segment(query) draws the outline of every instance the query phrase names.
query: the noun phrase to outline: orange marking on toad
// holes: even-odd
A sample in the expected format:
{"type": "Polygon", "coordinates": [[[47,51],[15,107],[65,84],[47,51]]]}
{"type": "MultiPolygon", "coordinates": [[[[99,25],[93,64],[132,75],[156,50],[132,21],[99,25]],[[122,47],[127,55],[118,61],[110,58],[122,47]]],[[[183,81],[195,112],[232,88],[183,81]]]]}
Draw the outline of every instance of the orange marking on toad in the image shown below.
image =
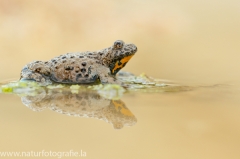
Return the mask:
{"type": "Polygon", "coordinates": [[[116,62],[114,67],[112,71],[112,73],[114,73],[116,69],[117,70],[119,67],[120,69],[124,67],[122,66],[129,61],[132,57],[134,55],[129,55],[131,56],[127,56],[120,60],[121,64],[119,66],[119,63],[118,65],[119,61],[116,62]]]}

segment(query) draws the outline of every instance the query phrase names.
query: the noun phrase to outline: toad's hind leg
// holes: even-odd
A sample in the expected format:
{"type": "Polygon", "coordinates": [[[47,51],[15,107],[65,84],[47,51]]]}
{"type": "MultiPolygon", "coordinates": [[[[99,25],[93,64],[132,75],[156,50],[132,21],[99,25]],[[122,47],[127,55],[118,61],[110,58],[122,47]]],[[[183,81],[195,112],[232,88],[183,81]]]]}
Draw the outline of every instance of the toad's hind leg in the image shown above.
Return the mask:
{"type": "Polygon", "coordinates": [[[110,74],[110,72],[109,68],[105,67],[99,67],[98,69],[98,73],[100,80],[102,84],[117,84],[122,85],[122,82],[120,80],[116,79],[116,77],[110,74]]]}
{"type": "Polygon", "coordinates": [[[47,85],[53,83],[50,80],[49,75],[50,77],[50,70],[49,66],[44,63],[45,62],[39,61],[35,61],[28,64],[21,70],[21,74],[20,79],[22,81],[35,81],[39,83],[41,85],[47,85]]]}

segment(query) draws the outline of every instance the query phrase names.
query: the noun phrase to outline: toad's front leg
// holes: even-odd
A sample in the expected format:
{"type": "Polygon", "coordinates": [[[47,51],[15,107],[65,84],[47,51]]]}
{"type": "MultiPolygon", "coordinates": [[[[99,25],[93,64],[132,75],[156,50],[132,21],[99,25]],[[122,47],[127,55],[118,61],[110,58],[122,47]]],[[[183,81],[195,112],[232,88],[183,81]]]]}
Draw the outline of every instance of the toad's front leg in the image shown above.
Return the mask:
{"type": "Polygon", "coordinates": [[[105,67],[99,67],[98,69],[98,73],[100,80],[102,84],[115,84],[122,85],[122,82],[116,78],[116,76],[111,75],[109,68],[105,67]]]}
{"type": "Polygon", "coordinates": [[[41,61],[35,61],[28,64],[22,69],[21,74],[20,80],[25,81],[25,80],[30,81],[35,81],[39,83],[41,85],[47,85],[52,83],[50,79],[50,69],[48,65],[41,61]]]}

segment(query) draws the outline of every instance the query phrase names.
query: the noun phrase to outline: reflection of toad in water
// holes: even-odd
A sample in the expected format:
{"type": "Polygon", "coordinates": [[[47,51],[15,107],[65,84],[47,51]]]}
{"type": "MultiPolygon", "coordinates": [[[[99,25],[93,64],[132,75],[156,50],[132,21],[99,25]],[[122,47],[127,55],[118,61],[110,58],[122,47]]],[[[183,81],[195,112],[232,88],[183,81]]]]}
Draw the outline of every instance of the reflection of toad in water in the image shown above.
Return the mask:
{"type": "Polygon", "coordinates": [[[115,129],[120,129],[126,126],[132,126],[138,121],[135,117],[125,105],[121,100],[114,100],[106,99],[102,97],[95,91],[86,90],[82,90],[77,93],[73,93],[69,90],[62,90],[60,91],[57,89],[50,90],[50,89],[43,88],[38,91],[37,95],[33,96],[27,96],[21,97],[23,104],[34,111],[40,111],[46,108],[48,108],[59,113],[68,115],[72,116],[92,118],[100,119],[112,124],[115,129]]]}

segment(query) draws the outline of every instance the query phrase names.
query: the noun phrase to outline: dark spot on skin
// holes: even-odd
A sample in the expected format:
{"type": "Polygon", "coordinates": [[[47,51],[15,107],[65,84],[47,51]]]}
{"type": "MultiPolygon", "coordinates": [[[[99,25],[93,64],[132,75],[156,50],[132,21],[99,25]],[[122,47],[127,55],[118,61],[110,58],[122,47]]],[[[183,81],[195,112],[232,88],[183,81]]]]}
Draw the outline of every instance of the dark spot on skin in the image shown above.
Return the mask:
{"type": "Polygon", "coordinates": [[[86,73],[85,77],[89,77],[88,73],[87,75],[86,73]]]}
{"type": "Polygon", "coordinates": [[[34,71],[39,72],[41,71],[41,68],[38,68],[34,71]]]}
{"type": "Polygon", "coordinates": [[[119,65],[123,64],[119,61],[118,64],[119,65]]]}
{"type": "Polygon", "coordinates": [[[98,75],[96,75],[91,78],[92,81],[96,81],[98,79],[98,75]]]}
{"type": "Polygon", "coordinates": [[[58,69],[60,67],[56,66],[55,69],[58,69]]]}
{"type": "Polygon", "coordinates": [[[48,64],[48,62],[45,62],[45,64],[48,64]]]}
{"type": "Polygon", "coordinates": [[[76,63],[74,62],[70,63],[72,64],[76,63]]]}
{"type": "Polygon", "coordinates": [[[63,61],[61,62],[64,63],[67,61],[65,60],[63,61]]]}
{"type": "Polygon", "coordinates": [[[45,72],[44,75],[49,76],[50,74],[50,72],[45,72]]]}
{"type": "Polygon", "coordinates": [[[121,69],[122,68],[117,68],[112,74],[112,75],[116,75],[116,73],[118,73],[121,69]]]}
{"type": "Polygon", "coordinates": [[[74,58],[74,56],[69,57],[72,58],[74,58]]]}
{"type": "Polygon", "coordinates": [[[57,62],[54,63],[57,64],[57,62]]]}
{"type": "Polygon", "coordinates": [[[125,48],[124,49],[125,51],[129,51],[129,49],[125,48]]]}
{"type": "Polygon", "coordinates": [[[112,63],[109,65],[110,69],[113,69],[115,65],[115,63],[112,63]]]}
{"type": "Polygon", "coordinates": [[[82,62],[82,66],[86,66],[86,62],[82,62]]]}
{"type": "Polygon", "coordinates": [[[79,56],[79,58],[84,58],[84,56],[79,56]]]}
{"type": "Polygon", "coordinates": [[[39,63],[41,61],[35,61],[35,63],[39,63]]]}
{"type": "Polygon", "coordinates": [[[74,72],[78,73],[80,71],[77,70],[74,72]]]}
{"type": "Polygon", "coordinates": [[[55,62],[57,60],[52,60],[52,62],[55,62]]]}
{"type": "Polygon", "coordinates": [[[121,59],[125,56],[122,54],[118,56],[120,59],[121,59]]]}
{"type": "Polygon", "coordinates": [[[100,56],[104,55],[102,54],[104,53],[99,53],[100,56]]]}
{"type": "Polygon", "coordinates": [[[88,53],[88,55],[92,55],[92,53],[88,53]]]}
{"type": "Polygon", "coordinates": [[[82,74],[80,73],[81,74],[77,74],[76,78],[77,82],[79,78],[82,78],[82,74]]]}
{"type": "Polygon", "coordinates": [[[71,70],[75,69],[71,66],[67,66],[66,68],[65,66],[65,70],[71,70]]]}
{"type": "Polygon", "coordinates": [[[67,57],[63,56],[62,59],[65,59],[67,57]]]}
{"type": "Polygon", "coordinates": [[[92,70],[91,65],[88,69],[88,74],[91,74],[91,68],[92,70]]]}
{"type": "Polygon", "coordinates": [[[82,73],[85,73],[86,71],[85,67],[84,69],[83,67],[81,70],[82,73]]]}
{"type": "Polygon", "coordinates": [[[124,53],[127,55],[128,55],[131,53],[129,52],[124,53]]]}

